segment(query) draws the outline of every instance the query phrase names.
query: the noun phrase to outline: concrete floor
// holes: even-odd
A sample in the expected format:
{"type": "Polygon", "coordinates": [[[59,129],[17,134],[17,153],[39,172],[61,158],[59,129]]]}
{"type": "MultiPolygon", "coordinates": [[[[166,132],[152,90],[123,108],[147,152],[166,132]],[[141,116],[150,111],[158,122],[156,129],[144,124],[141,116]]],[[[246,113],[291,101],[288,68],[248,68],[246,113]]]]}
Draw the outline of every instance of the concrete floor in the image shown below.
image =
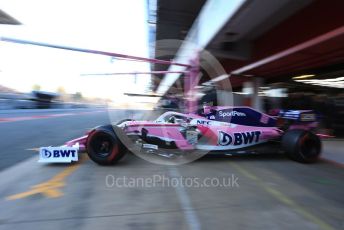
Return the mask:
{"type": "MultiPolygon", "coordinates": [[[[309,165],[293,162],[281,155],[248,156],[236,157],[205,157],[192,163],[180,166],[167,166],[151,164],[133,155],[127,155],[117,166],[101,167],[84,157],[80,163],[71,165],[37,164],[37,154],[24,149],[49,145],[58,145],[71,138],[81,135],[87,128],[109,122],[107,112],[92,112],[83,114],[57,117],[48,117],[29,120],[0,123],[2,133],[0,145],[2,149],[1,155],[0,188],[0,229],[89,229],[254,229],[344,229],[344,173],[342,165],[324,161],[309,165]],[[153,181],[154,185],[146,186],[142,183],[132,187],[124,187],[123,183],[115,185],[112,181],[125,178],[128,180],[153,181]],[[210,186],[203,181],[216,180],[232,179],[232,184],[210,186]],[[168,184],[168,182],[186,179],[202,182],[200,187],[194,184],[168,184]]],[[[335,161],[343,155],[344,141],[324,141],[324,157],[336,155],[330,159],[335,161]]],[[[119,120],[128,116],[128,112],[116,111],[119,120]]],[[[8,114],[0,114],[0,119],[8,116],[8,114]]],[[[33,114],[25,113],[29,118],[33,114]]]]}

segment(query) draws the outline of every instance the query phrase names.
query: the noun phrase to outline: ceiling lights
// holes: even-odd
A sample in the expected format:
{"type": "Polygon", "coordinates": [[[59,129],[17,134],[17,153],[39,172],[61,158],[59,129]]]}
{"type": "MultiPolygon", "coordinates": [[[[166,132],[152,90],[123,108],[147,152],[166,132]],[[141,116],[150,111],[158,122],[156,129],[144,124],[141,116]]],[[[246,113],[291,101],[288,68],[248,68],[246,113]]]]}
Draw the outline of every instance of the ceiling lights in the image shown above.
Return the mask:
{"type": "Polygon", "coordinates": [[[303,80],[295,80],[296,82],[300,82],[302,83],[314,85],[327,87],[338,88],[344,88],[344,77],[339,77],[337,78],[325,79],[321,79],[303,80]]]}
{"type": "Polygon", "coordinates": [[[310,75],[302,75],[291,78],[294,80],[299,79],[304,79],[316,76],[312,74],[308,74],[310,75]]]}

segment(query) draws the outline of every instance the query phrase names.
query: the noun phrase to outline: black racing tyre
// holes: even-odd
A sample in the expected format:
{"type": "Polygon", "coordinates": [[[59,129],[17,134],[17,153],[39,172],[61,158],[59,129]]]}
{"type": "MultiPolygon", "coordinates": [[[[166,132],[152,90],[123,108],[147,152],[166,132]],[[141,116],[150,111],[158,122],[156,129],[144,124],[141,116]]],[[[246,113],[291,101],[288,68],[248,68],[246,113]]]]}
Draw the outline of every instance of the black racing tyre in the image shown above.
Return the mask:
{"type": "Polygon", "coordinates": [[[112,165],[119,161],[126,153],[126,149],[125,147],[116,136],[115,132],[113,131],[111,126],[101,126],[92,131],[87,138],[86,147],[88,155],[93,161],[100,165],[112,165]]]}
{"type": "Polygon", "coordinates": [[[313,133],[309,131],[301,130],[289,130],[283,135],[282,140],[282,146],[286,153],[288,157],[296,161],[303,163],[312,163],[317,161],[321,153],[321,141],[319,137],[313,133]]]}

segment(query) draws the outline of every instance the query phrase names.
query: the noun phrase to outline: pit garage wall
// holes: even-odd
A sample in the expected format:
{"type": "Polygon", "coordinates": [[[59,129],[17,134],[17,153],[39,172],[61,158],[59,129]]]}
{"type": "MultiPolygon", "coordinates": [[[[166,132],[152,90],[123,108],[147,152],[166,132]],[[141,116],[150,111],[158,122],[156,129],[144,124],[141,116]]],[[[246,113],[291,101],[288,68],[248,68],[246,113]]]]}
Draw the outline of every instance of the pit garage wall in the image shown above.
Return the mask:
{"type": "Polygon", "coordinates": [[[256,77],[249,81],[248,81],[243,84],[243,88],[242,93],[244,94],[244,98],[247,100],[244,100],[242,105],[250,106],[259,111],[264,112],[263,109],[263,101],[262,97],[259,97],[259,89],[262,85],[263,87],[263,79],[261,78],[256,77]]]}
{"type": "MultiPolygon", "coordinates": [[[[218,105],[225,106],[249,106],[257,110],[262,112],[267,113],[269,109],[266,108],[264,104],[264,97],[262,96],[257,96],[253,98],[252,96],[253,95],[248,95],[236,93],[232,93],[228,91],[224,90],[219,90],[217,91],[218,101],[218,105]],[[259,107],[256,106],[252,104],[253,99],[257,102],[258,100],[259,106],[259,107]],[[227,103],[223,103],[224,101],[225,100],[233,102],[230,104],[227,103]]],[[[280,108],[282,98],[280,97],[272,97],[274,98],[269,98],[270,105],[270,109],[276,108],[280,108]]]]}
{"type": "MultiPolygon", "coordinates": [[[[264,103],[264,97],[259,94],[259,87],[264,86],[264,82],[262,78],[255,78],[251,80],[253,81],[248,81],[244,83],[242,92],[233,92],[230,90],[217,90],[218,105],[226,106],[249,106],[259,111],[263,112],[267,112],[264,103]]],[[[277,108],[280,106],[279,96],[275,97],[274,96],[274,100],[270,100],[272,104],[270,106],[277,108]]]]}
{"type": "Polygon", "coordinates": [[[223,90],[217,90],[218,104],[220,106],[240,106],[244,105],[245,97],[244,95],[240,94],[232,93],[231,91],[223,90]],[[225,102],[230,102],[230,104],[229,104],[225,102]]]}
{"type": "MultiPolygon", "coordinates": [[[[218,105],[225,106],[249,106],[263,112],[267,112],[264,107],[264,97],[260,96],[255,97],[254,99],[259,102],[259,109],[257,109],[257,107],[253,105],[252,100],[253,96],[249,95],[234,93],[224,90],[219,90],[217,91],[218,101],[218,105]],[[226,103],[222,103],[226,100],[232,102],[231,104],[226,103]]],[[[274,108],[279,108],[280,104],[280,100],[279,97],[277,97],[271,99],[271,106],[274,108]]]]}

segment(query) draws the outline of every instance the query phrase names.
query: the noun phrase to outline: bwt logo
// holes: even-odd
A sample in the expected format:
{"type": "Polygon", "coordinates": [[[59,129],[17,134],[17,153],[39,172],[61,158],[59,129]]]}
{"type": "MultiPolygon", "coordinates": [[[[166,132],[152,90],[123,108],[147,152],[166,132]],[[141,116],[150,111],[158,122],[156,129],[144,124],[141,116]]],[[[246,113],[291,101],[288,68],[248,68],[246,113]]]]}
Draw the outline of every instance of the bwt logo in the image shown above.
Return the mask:
{"type": "Polygon", "coordinates": [[[76,150],[56,150],[50,151],[46,149],[43,149],[42,157],[45,158],[51,158],[49,157],[60,158],[60,157],[62,158],[67,157],[65,158],[71,157],[75,157],[76,155],[76,150]]]}
{"type": "Polygon", "coordinates": [[[232,143],[232,139],[233,139],[230,135],[222,131],[219,131],[218,141],[219,145],[224,146],[226,146],[232,143]]]}
{"type": "Polygon", "coordinates": [[[246,114],[242,112],[234,111],[227,112],[221,111],[219,111],[219,116],[222,117],[228,117],[226,116],[231,117],[237,116],[246,117],[246,114]]]}
{"type": "Polygon", "coordinates": [[[41,150],[44,151],[42,153],[42,157],[45,158],[50,158],[52,155],[51,151],[50,151],[46,149],[41,150]]]}
{"type": "Polygon", "coordinates": [[[231,144],[232,144],[235,146],[241,145],[245,145],[259,142],[260,137],[261,133],[260,131],[243,132],[239,133],[234,133],[231,135],[222,131],[219,131],[218,142],[219,145],[223,146],[227,146],[231,144]]]}

